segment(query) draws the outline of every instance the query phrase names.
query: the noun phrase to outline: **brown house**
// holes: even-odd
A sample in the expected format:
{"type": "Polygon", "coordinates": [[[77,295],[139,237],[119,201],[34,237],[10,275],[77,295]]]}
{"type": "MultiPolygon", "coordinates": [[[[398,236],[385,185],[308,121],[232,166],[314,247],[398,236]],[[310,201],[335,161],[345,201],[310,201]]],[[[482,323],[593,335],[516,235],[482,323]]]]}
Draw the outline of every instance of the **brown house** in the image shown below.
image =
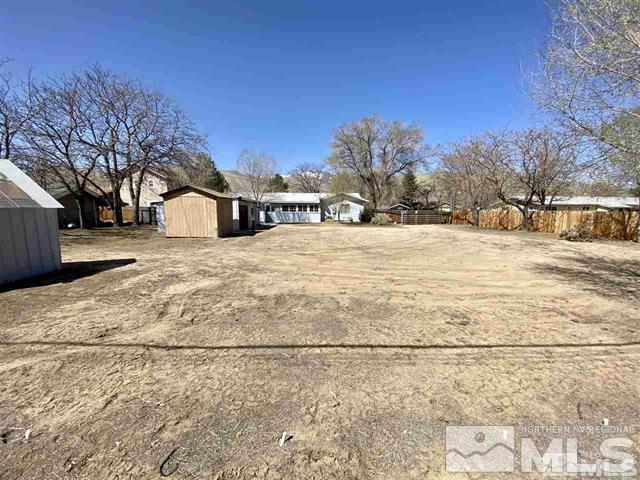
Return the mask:
{"type": "MultiPolygon", "coordinates": [[[[66,228],[70,225],[76,227],[80,227],[80,212],[75,198],[66,187],[56,187],[48,190],[47,192],[65,208],[58,210],[58,224],[61,229],[66,228]]],[[[88,190],[83,194],[84,200],[84,217],[86,221],[85,228],[92,228],[96,226],[100,223],[99,212],[99,207],[107,204],[98,194],[88,190]]]]}
{"type": "Polygon", "coordinates": [[[165,232],[167,237],[190,237],[199,238],[220,237],[233,232],[233,196],[205,188],[186,185],[162,194],[164,202],[164,212],[165,232]]]}

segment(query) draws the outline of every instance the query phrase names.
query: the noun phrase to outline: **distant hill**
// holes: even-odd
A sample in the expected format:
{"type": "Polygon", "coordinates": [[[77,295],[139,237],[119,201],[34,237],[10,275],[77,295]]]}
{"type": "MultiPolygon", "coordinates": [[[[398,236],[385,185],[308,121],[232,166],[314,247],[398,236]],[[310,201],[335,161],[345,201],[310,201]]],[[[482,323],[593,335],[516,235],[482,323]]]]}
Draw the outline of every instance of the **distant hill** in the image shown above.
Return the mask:
{"type": "MultiPolygon", "coordinates": [[[[246,181],[240,173],[236,170],[221,170],[230,187],[230,191],[235,192],[248,192],[250,189],[246,181]]],[[[281,175],[288,184],[289,182],[289,192],[301,192],[291,180],[289,174],[282,173],[281,175]]],[[[323,182],[322,190],[327,192],[329,176],[327,180],[324,184],[323,182]]]]}
{"type": "Polygon", "coordinates": [[[234,170],[220,170],[224,176],[230,187],[230,192],[246,192],[250,190],[250,189],[246,181],[238,171],[234,170]]]}

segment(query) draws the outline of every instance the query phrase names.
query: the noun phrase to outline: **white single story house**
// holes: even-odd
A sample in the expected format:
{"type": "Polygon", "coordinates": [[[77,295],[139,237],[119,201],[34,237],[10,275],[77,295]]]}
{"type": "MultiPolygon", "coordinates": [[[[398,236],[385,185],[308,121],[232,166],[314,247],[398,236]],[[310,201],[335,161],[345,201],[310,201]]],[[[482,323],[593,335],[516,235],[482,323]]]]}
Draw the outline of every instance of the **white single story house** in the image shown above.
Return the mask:
{"type": "MultiPolygon", "coordinates": [[[[261,223],[318,223],[328,220],[339,220],[343,222],[359,222],[361,213],[368,201],[356,193],[342,193],[336,194],[322,193],[274,192],[264,193],[259,206],[259,218],[261,223]]],[[[238,194],[244,199],[253,197],[248,192],[238,194]]]]}
{"type": "MultiPolygon", "coordinates": [[[[602,211],[619,212],[623,211],[636,210],[640,208],[639,197],[620,197],[598,196],[559,196],[547,201],[544,209],[550,211],[602,211]]],[[[541,205],[535,202],[531,209],[542,209],[541,205]]],[[[513,199],[522,199],[522,196],[517,196],[513,199]]],[[[504,203],[500,202],[496,206],[504,205],[504,203]]]]}
{"type": "Polygon", "coordinates": [[[599,197],[577,196],[562,196],[554,199],[548,209],[552,211],[616,211],[637,210],[639,207],[639,199],[636,197],[599,197]]]}
{"type": "Polygon", "coordinates": [[[50,272],[60,269],[62,264],[58,232],[58,210],[64,207],[9,160],[0,160],[0,284],[14,281],[50,272]]]}

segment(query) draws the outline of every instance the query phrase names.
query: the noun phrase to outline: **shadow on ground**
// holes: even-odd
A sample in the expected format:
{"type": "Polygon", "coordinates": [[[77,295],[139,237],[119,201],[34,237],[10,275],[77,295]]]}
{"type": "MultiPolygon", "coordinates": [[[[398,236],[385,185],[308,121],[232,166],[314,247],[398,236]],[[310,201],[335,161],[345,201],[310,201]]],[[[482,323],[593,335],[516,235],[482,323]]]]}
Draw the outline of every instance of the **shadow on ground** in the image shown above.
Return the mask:
{"type": "Polygon", "coordinates": [[[546,276],[550,275],[577,286],[581,286],[587,289],[606,296],[622,297],[640,300],[640,260],[620,260],[604,257],[581,254],[580,256],[568,256],[557,258],[558,262],[537,264],[533,267],[537,272],[546,276]]]}
{"type": "Polygon", "coordinates": [[[278,226],[274,224],[264,225],[265,224],[257,226],[254,230],[246,230],[230,233],[232,234],[225,235],[225,238],[244,237],[248,236],[251,237],[261,233],[272,229],[278,226]]]}
{"type": "Polygon", "coordinates": [[[63,262],[61,270],[1,285],[0,286],[0,293],[15,290],[51,285],[61,283],[69,283],[79,279],[91,276],[98,273],[128,265],[136,262],[136,258],[127,258],[123,259],[102,260],[92,261],[63,262]]]}

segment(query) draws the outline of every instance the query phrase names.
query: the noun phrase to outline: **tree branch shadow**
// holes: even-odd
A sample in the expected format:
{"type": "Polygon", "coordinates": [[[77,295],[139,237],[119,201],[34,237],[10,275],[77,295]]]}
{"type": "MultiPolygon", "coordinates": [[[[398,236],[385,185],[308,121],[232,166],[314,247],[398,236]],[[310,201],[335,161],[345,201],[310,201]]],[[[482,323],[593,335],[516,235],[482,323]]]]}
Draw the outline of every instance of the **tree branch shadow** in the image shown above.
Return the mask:
{"type": "Polygon", "coordinates": [[[582,255],[560,257],[553,263],[545,263],[534,265],[534,270],[543,275],[551,275],[575,286],[581,286],[588,290],[608,297],[625,298],[635,301],[640,301],[640,260],[619,260],[601,256],[580,254],[582,255]]]}

